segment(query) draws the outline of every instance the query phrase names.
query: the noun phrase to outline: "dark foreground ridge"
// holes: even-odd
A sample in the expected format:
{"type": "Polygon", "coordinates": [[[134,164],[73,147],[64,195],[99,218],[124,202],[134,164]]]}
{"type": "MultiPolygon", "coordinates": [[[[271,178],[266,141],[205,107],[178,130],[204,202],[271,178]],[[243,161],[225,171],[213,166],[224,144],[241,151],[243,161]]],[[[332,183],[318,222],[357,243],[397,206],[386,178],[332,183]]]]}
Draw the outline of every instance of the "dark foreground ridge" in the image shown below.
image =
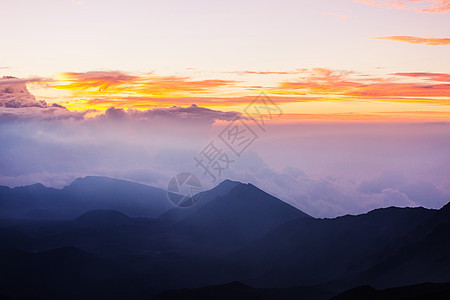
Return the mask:
{"type": "Polygon", "coordinates": [[[89,177],[77,180],[62,190],[47,188],[40,184],[12,189],[0,186],[0,295],[14,299],[152,299],[186,299],[217,298],[221,295],[228,299],[329,299],[335,296],[371,299],[390,299],[392,293],[429,297],[446,296],[446,285],[420,284],[427,282],[450,282],[450,204],[439,210],[420,208],[385,208],[354,216],[345,216],[332,219],[315,219],[252,185],[231,181],[225,181],[209,191],[202,192],[201,202],[189,209],[172,208],[163,190],[125,181],[101,177],[89,177]]]}
{"type": "MultiPolygon", "coordinates": [[[[185,300],[208,299],[216,299],[220,300],[237,299],[274,300],[316,299],[321,298],[326,299],[330,292],[318,289],[301,287],[283,288],[255,288],[240,282],[233,282],[226,284],[202,287],[195,289],[184,289],[165,291],[152,299],[155,300],[185,300]]],[[[426,283],[416,285],[392,288],[383,290],[378,290],[370,286],[363,286],[357,287],[331,298],[331,300],[403,300],[424,299],[422,300],[450,299],[450,283],[426,283]]]]}
{"type": "Polygon", "coordinates": [[[357,300],[361,299],[374,300],[386,300],[417,299],[450,299],[450,283],[424,283],[415,285],[378,290],[370,286],[361,286],[347,291],[337,296],[332,298],[332,300],[357,300]]]}

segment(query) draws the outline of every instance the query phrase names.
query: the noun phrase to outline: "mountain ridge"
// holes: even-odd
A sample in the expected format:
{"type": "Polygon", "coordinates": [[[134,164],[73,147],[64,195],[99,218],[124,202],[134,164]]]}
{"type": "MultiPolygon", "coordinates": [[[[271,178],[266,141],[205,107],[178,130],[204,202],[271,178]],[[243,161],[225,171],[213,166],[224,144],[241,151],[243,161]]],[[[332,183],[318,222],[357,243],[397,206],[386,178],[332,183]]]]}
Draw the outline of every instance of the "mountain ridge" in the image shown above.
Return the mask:
{"type": "MultiPolygon", "coordinates": [[[[31,290],[35,289],[42,295],[51,293],[52,276],[58,273],[60,286],[69,286],[75,279],[69,274],[64,274],[65,266],[74,273],[83,288],[60,288],[50,298],[72,297],[74,293],[81,293],[85,299],[108,295],[112,298],[125,298],[148,299],[165,290],[215,285],[238,281],[254,287],[275,288],[270,293],[280,292],[310,299],[324,300],[351,288],[363,285],[370,285],[377,289],[427,281],[450,281],[450,203],[437,210],[422,208],[379,208],[360,215],[349,215],[324,219],[312,217],[251,184],[236,182],[227,180],[203,194],[203,201],[190,208],[169,209],[157,218],[129,214],[120,207],[96,208],[85,211],[78,209],[71,211],[74,216],[66,220],[0,219],[0,238],[3,243],[0,254],[7,268],[0,271],[5,281],[0,283],[0,294],[13,297],[28,296],[17,292],[18,283],[31,290]],[[55,272],[47,272],[44,266],[48,261],[55,272]],[[290,286],[297,288],[280,290],[290,286]],[[99,268],[98,272],[89,268],[99,268]]],[[[80,179],[70,190],[74,195],[67,199],[58,199],[59,194],[40,185],[19,189],[17,204],[27,204],[32,198],[25,197],[30,191],[43,189],[52,197],[51,201],[72,203],[81,199],[83,203],[97,204],[110,198],[83,200],[82,195],[91,195],[98,190],[101,195],[110,195],[114,201],[130,202],[136,195],[144,197],[138,199],[147,201],[148,193],[139,194],[139,186],[108,178],[89,178],[80,179]],[[111,185],[122,190],[108,189],[111,185]]],[[[250,290],[241,284],[234,285],[235,292],[250,290]]],[[[11,192],[10,188],[0,189],[0,193],[11,192]]],[[[164,192],[165,205],[171,205],[164,192]]],[[[4,198],[0,198],[0,207],[4,208],[4,198]]]]}
{"type": "Polygon", "coordinates": [[[121,211],[128,215],[138,217],[157,217],[172,207],[167,198],[166,191],[161,189],[129,181],[101,176],[87,176],[78,178],[68,185],[60,189],[50,188],[38,183],[31,185],[12,188],[6,187],[0,187],[0,205],[3,209],[0,213],[0,217],[19,218],[31,218],[42,219],[40,212],[46,211],[42,217],[55,215],[54,219],[72,219],[90,210],[101,209],[109,209],[121,211]]]}

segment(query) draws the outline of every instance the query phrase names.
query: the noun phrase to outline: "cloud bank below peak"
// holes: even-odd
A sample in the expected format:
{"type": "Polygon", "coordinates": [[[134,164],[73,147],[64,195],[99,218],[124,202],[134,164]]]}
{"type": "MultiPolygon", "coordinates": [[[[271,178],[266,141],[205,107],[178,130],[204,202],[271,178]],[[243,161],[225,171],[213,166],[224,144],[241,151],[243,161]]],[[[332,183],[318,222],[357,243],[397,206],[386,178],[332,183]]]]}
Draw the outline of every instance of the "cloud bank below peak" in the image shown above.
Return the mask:
{"type": "Polygon", "coordinates": [[[242,117],[242,114],[238,112],[227,112],[201,107],[195,104],[191,104],[189,107],[174,106],[167,108],[157,108],[145,110],[139,110],[131,109],[125,110],[121,108],[110,107],[101,115],[97,118],[104,119],[119,120],[134,119],[142,121],[146,120],[147,121],[154,119],[165,119],[177,121],[205,121],[212,124],[216,120],[230,121],[238,117],[242,117]]]}

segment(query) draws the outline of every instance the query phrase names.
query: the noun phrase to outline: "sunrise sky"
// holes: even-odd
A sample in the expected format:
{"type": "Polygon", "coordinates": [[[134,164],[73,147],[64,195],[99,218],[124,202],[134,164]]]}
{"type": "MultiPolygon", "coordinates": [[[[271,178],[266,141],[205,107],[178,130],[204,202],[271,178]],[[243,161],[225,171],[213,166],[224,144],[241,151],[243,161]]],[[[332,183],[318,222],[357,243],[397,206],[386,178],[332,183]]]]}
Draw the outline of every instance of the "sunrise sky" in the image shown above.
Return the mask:
{"type": "Polygon", "coordinates": [[[198,177],[205,189],[212,188],[225,178],[251,183],[314,216],[329,217],[389,206],[421,206],[439,208],[450,200],[450,0],[322,0],[318,1],[272,0],[207,1],[203,0],[128,0],[15,0],[2,5],[0,21],[2,45],[0,49],[0,184],[12,187],[37,183],[61,189],[77,178],[94,175],[124,179],[166,189],[171,178],[183,171],[198,177]],[[214,182],[195,160],[212,142],[234,162],[214,182]],[[262,91],[278,106],[264,128],[248,117],[245,109],[262,91]],[[252,143],[238,156],[223,137],[223,133],[237,118],[250,129],[252,143]]]}
{"type": "Polygon", "coordinates": [[[0,76],[11,75],[25,79],[29,90],[37,99],[60,104],[77,111],[92,109],[103,111],[110,107],[142,109],[161,107],[197,105],[227,111],[240,111],[263,90],[283,108],[286,120],[308,119],[417,120],[447,120],[450,116],[450,0],[384,1],[380,0],[266,1],[160,1],[52,0],[30,1],[19,0],[3,5],[0,20],[3,42],[0,51],[0,76]]]}

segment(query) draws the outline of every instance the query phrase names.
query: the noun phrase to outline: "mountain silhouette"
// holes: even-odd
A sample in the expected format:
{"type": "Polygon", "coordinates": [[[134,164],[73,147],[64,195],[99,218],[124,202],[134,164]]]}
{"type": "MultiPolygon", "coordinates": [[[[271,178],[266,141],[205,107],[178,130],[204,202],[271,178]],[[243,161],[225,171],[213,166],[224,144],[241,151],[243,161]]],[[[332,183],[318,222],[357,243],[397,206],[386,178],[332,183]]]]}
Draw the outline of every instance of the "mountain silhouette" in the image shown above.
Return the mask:
{"type": "Polygon", "coordinates": [[[370,286],[360,286],[347,291],[332,298],[331,300],[357,300],[361,299],[372,300],[428,300],[433,299],[437,300],[442,299],[442,300],[450,298],[450,283],[425,283],[415,285],[391,288],[383,290],[378,290],[370,286]]]}
{"type": "Polygon", "coordinates": [[[89,295],[89,298],[94,298],[91,293],[95,293],[95,287],[99,284],[105,284],[106,281],[111,279],[112,274],[122,273],[122,270],[109,261],[72,247],[66,247],[39,253],[32,253],[15,250],[4,250],[0,251],[0,262],[2,267],[0,271],[0,290],[14,290],[14,298],[37,299],[70,299],[79,298],[81,294],[89,295]]]}
{"type": "Polygon", "coordinates": [[[97,209],[112,210],[120,211],[130,216],[139,217],[157,217],[172,207],[164,190],[128,181],[96,176],[90,176],[79,178],[62,189],[47,188],[41,184],[12,188],[0,187],[0,218],[61,219],[72,219],[88,211],[97,209]]]}
{"type": "Polygon", "coordinates": [[[328,299],[333,295],[332,292],[309,287],[274,288],[256,288],[246,284],[236,281],[224,284],[200,287],[201,288],[172,290],[164,291],[152,299],[155,300],[209,299],[244,299],[267,300],[291,300],[306,299],[310,300],[319,299],[328,299]]]}
{"type": "Polygon", "coordinates": [[[228,180],[208,191],[203,191],[199,202],[191,208],[174,208],[162,190],[126,181],[102,177],[85,177],[60,190],[48,188],[40,184],[15,188],[0,187],[0,295],[11,298],[40,299],[99,299],[151,299],[167,299],[219,297],[253,299],[310,299],[324,300],[348,291],[340,296],[350,297],[361,294],[368,297],[389,296],[385,289],[405,286],[404,295],[421,295],[418,290],[406,286],[428,282],[450,282],[450,203],[439,210],[420,208],[380,208],[361,215],[349,215],[328,219],[315,218],[252,185],[228,180]]]}
{"type": "Polygon", "coordinates": [[[231,191],[235,187],[241,183],[236,181],[224,180],[219,184],[215,187],[210,190],[200,192],[199,200],[196,204],[188,209],[171,208],[171,209],[161,215],[158,219],[165,222],[176,223],[181,221],[187,217],[193,214],[201,207],[212,200],[225,195],[231,191]]]}
{"type": "Polygon", "coordinates": [[[133,219],[120,212],[112,210],[94,210],[85,213],[82,215],[74,219],[75,223],[91,227],[103,227],[118,226],[128,224],[134,224],[133,219]]]}
{"type": "Polygon", "coordinates": [[[174,232],[178,234],[192,238],[196,243],[219,247],[236,248],[241,247],[254,240],[261,237],[273,229],[289,221],[299,218],[310,218],[308,215],[288,204],[270,195],[250,184],[244,184],[240,183],[236,185],[226,194],[209,201],[197,209],[197,210],[175,225],[174,232]]]}
{"type": "Polygon", "coordinates": [[[377,254],[378,262],[369,268],[362,274],[358,275],[359,279],[370,283],[378,287],[384,288],[393,285],[402,285],[429,281],[434,282],[450,281],[450,204],[447,204],[424,222],[415,228],[409,233],[399,242],[377,254]]]}
{"type": "Polygon", "coordinates": [[[33,243],[32,238],[18,230],[9,228],[1,228],[0,226],[0,249],[23,249],[28,247],[33,243]]]}
{"type": "Polygon", "coordinates": [[[331,280],[355,269],[357,270],[362,261],[372,254],[376,253],[410,232],[416,226],[429,218],[435,211],[422,208],[391,208],[373,210],[366,214],[354,216],[349,215],[332,219],[301,218],[282,225],[249,246],[240,250],[233,255],[234,262],[246,270],[252,270],[247,274],[243,273],[235,275],[237,279],[256,284],[262,284],[309,285],[331,280]]]}
{"type": "MultiPolygon", "coordinates": [[[[152,299],[155,300],[169,300],[202,299],[238,299],[291,300],[306,299],[310,300],[317,299],[329,299],[329,292],[325,291],[321,292],[310,288],[297,287],[285,288],[255,288],[240,282],[232,282],[225,284],[208,286],[192,289],[182,289],[165,291],[152,299]]],[[[398,287],[382,290],[378,290],[370,286],[361,286],[351,289],[331,298],[330,300],[431,300],[429,299],[440,300],[449,299],[450,295],[450,283],[424,283],[416,285],[398,287]]]]}

